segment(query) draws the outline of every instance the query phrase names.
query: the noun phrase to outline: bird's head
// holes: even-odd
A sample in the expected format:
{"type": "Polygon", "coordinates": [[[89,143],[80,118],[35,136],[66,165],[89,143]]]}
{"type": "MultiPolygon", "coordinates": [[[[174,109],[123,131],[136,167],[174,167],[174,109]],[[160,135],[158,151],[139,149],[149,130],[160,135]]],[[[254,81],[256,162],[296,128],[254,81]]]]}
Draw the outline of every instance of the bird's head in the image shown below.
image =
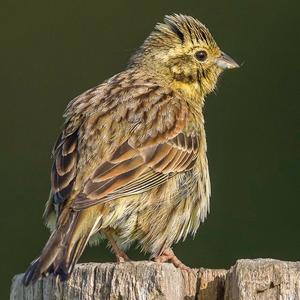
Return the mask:
{"type": "Polygon", "coordinates": [[[221,51],[207,28],[200,22],[194,18],[189,16],[175,14],[171,16],[166,16],[163,23],[158,23],[153,31],[136,54],[133,56],[131,65],[135,65],[144,66],[148,72],[154,74],[161,80],[165,80],[175,88],[187,90],[190,88],[192,92],[197,90],[203,96],[212,91],[216,85],[217,79],[221,72],[225,69],[237,68],[238,64],[230,57],[221,51]]]}

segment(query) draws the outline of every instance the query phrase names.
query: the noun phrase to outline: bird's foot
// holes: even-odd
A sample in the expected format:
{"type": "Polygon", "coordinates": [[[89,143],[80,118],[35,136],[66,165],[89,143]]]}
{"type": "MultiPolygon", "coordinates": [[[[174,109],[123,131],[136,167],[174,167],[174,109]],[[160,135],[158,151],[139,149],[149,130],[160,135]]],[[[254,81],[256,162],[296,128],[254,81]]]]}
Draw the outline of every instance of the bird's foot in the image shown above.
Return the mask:
{"type": "Polygon", "coordinates": [[[118,252],[117,254],[115,250],[115,254],[117,263],[122,263],[126,262],[131,261],[129,257],[127,256],[125,252],[118,248],[118,252]]]}
{"type": "Polygon", "coordinates": [[[193,272],[193,270],[189,267],[185,265],[182,261],[178,259],[171,248],[167,248],[169,249],[165,249],[160,255],[153,258],[153,261],[160,263],[163,263],[168,261],[172,263],[175,267],[189,272],[193,272]]]}
{"type": "Polygon", "coordinates": [[[130,261],[129,257],[128,257],[124,251],[119,248],[110,231],[108,230],[104,232],[106,236],[110,243],[112,249],[116,257],[117,264],[118,263],[122,263],[128,261],[130,261]]]}

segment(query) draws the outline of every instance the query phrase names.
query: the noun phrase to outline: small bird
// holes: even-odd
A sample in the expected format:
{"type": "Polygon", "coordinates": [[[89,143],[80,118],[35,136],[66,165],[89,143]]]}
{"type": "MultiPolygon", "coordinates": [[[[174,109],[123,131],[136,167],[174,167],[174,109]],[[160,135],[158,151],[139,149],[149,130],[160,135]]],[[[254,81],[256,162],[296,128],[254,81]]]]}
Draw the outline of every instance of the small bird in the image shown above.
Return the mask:
{"type": "Polygon", "coordinates": [[[175,14],[164,18],[164,23],[158,23],[153,31],[130,60],[127,69],[93,88],[88,90],[69,103],[64,114],[65,122],[61,133],[53,149],[54,160],[51,172],[51,192],[45,208],[44,218],[52,233],[40,256],[32,262],[24,276],[23,283],[27,285],[48,274],[53,274],[63,281],[68,279],[88,242],[96,244],[103,239],[107,240],[118,262],[129,261],[125,251],[134,243],[153,260],[160,263],[168,261],[182,269],[188,269],[175,255],[171,248],[172,244],[186,238],[188,234],[195,234],[199,226],[205,219],[209,211],[209,202],[211,190],[208,167],[206,138],[204,126],[203,108],[205,96],[215,89],[218,77],[224,69],[237,68],[238,64],[221,50],[206,27],[193,17],[175,14]]]}

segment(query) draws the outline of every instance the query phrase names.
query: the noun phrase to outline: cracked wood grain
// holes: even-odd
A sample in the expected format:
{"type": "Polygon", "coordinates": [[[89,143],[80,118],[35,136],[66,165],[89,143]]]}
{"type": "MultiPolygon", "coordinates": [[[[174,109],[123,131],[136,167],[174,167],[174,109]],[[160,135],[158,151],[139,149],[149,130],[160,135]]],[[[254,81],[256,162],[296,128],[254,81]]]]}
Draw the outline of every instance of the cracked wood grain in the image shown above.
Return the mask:
{"type": "Polygon", "coordinates": [[[63,283],[50,276],[42,279],[26,288],[22,284],[22,274],[16,275],[13,279],[10,300],[27,300],[36,299],[51,300],[66,299],[83,300],[96,299],[111,300],[116,299],[141,300],[156,299],[160,300],[199,299],[203,300],[268,299],[300,299],[300,262],[286,262],[269,259],[258,259],[256,260],[239,260],[229,271],[209,269],[194,269],[192,273],[179,270],[170,264],[160,264],[146,261],[138,262],[129,262],[120,264],[112,263],[96,263],[78,264],[69,280],[63,283]]]}

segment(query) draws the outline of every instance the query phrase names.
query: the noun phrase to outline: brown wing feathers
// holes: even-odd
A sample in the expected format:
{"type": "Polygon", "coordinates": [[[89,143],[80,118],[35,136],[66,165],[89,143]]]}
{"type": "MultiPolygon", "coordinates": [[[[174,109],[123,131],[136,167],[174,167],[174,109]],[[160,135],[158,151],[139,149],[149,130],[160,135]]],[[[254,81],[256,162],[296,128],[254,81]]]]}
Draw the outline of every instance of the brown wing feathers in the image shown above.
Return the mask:
{"type": "Polygon", "coordinates": [[[96,169],[91,179],[89,179],[81,195],[76,200],[73,206],[74,210],[80,210],[96,204],[102,203],[113,199],[139,192],[143,192],[163,183],[171,176],[183,170],[186,170],[188,166],[192,165],[196,157],[193,145],[197,145],[192,136],[186,136],[182,134],[171,141],[142,149],[138,151],[127,145],[121,145],[112,156],[113,159],[104,163],[96,169]]]}
{"type": "MultiPolygon", "coordinates": [[[[81,191],[71,206],[77,211],[96,204],[134,193],[143,192],[163,183],[171,176],[192,166],[195,159],[195,155],[199,142],[197,137],[184,133],[185,126],[187,119],[187,108],[183,102],[176,98],[173,92],[155,86],[140,87],[128,102],[119,105],[119,109],[124,105],[123,113],[118,112],[118,115],[123,115],[122,119],[111,117],[116,122],[129,122],[134,124],[130,138],[114,150],[110,158],[104,161],[99,157],[99,165],[86,180],[81,191]],[[137,101],[139,105],[134,105],[129,101],[137,101]],[[135,111],[131,110],[135,107],[135,111]]],[[[75,181],[79,156],[78,149],[78,130],[73,130],[67,123],[65,132],[69,132],[67,136],[62,136],[57,144],[55,152],[55,161],[53,165],[51,178],[54,203],[61,204],[70,196],[75,181]]],[[[97,115],[102,115],[101,110],[97,114],[93,114],[94,118],[102,122],[97,115]]],[[[109,106],[115,101],[110,97],[109,106]]],[[[101,133],[97,138],[101,140],[101,133]]],[[[104,101],[104,106],[109,105],[104,101]]],[[[77,124],[75,117],[73,121],[77,124]]],[[[91,157],[97,154],[90,154],[91,157]]]]}
{"type": "Polygon", "coordinates": [[[52,193],[54,202],[57,204],[61,204],[69,197],[73,187],[74,182],[76,175],[77,162],[78,156],[77,152],[78,136],[78,130],[69,135],[65,137],[60,137],[56,147],[54,150],[55,160],[52,167],[51,176],[52,193]]]}

